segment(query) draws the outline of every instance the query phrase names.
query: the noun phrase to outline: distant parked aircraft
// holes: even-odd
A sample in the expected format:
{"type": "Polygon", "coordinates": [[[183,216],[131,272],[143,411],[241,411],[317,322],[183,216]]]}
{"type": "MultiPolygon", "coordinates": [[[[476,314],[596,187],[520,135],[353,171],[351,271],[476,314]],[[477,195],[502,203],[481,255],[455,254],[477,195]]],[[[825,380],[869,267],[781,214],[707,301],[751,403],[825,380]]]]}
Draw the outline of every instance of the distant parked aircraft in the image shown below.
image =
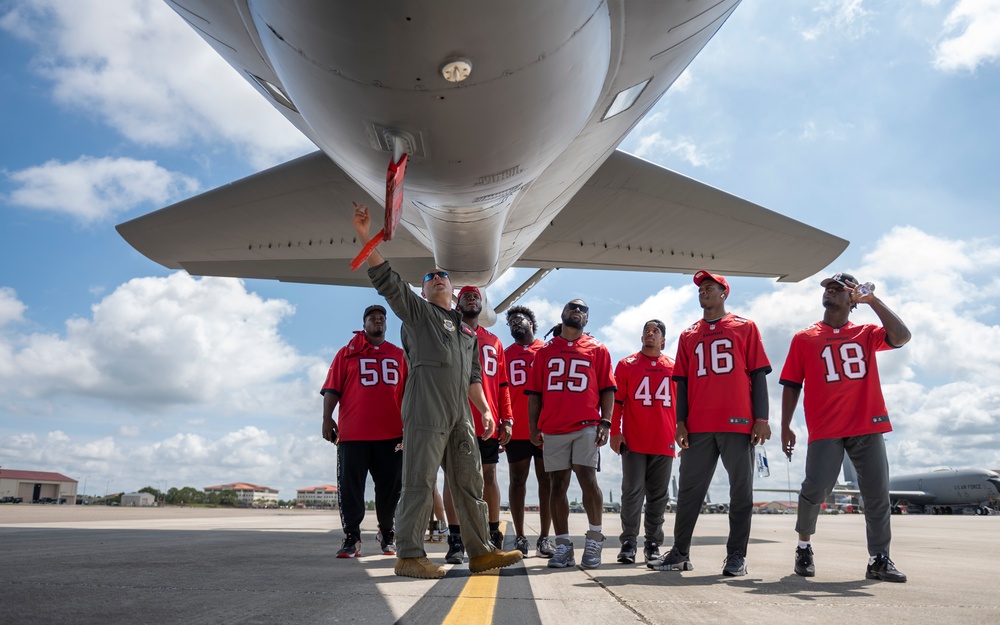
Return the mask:
{"type": "MultiPolygon", "coordinates": [[[[890,477],[889,485],[890,497],[894,513],[917,510],[924,513],[949,514],[966,509],[973,509],[978,514],[991,514],[1000,500],[1000,473],[987,469],[956,469],[946,468],[926,472],[890,477]]],[[[844,483],[836,485],[831,495],[835,499],[844,496],[861,497],[857,485],[857,475],[853,466],[845,454],[844,465],[844,483]]],[[[758,492],[769,492],[798,493],[799,490],[755,488],[758,492]]]]}

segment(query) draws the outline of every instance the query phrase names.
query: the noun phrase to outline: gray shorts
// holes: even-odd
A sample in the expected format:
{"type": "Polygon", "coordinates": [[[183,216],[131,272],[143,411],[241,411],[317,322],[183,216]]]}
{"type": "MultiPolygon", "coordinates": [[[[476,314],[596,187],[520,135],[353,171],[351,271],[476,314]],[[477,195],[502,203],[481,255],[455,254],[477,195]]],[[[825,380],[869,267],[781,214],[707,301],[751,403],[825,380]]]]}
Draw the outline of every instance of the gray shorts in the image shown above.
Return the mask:
{"type": "Polygon", "coordinates": [[[597,432],[597,426],[588,426],[578,431],[564,434],[544,434],[543,441],[543,458],[546,472],[566,470],[571,469],[573,465],[581,465],[599,469],[599,449],[595,444],[597,432]]]}

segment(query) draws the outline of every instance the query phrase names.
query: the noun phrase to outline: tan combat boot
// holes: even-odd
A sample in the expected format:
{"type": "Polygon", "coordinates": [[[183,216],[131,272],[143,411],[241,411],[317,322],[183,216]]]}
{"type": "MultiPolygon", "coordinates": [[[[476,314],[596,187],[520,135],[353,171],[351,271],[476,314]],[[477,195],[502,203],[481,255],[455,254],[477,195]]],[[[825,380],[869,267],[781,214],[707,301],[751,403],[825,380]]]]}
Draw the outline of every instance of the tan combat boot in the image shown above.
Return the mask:
{"type": "Polygon", "coordinates": [[[471,572],[478,573],[509,566],[517,563],[522,560],[523,556],[520,550],[506,551],[494,550],[485,554],[471,557],[469,561],[469,568],[471,572]]]}
{"type": "Polygon", "coordinates": [[[431,563],[426,556],[415,558],[398,558],[395,567],[395,575],[400,576],[424,579],[434,579],[443,578],[447,571],[442,567],[431,563]]]}

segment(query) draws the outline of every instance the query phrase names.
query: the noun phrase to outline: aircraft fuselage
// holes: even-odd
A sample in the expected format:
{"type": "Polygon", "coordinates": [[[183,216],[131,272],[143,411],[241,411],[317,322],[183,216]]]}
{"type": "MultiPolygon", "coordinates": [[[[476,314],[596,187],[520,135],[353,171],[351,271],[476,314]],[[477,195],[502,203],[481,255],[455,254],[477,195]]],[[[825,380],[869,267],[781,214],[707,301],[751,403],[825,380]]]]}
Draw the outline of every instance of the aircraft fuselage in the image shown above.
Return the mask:
{"type": "Polygon", "coordinates": [[[384,198],[386,169],[398,141],[411,156],[405,183],[402,225],[434,253],[436,265],[450,272],[456,284],[489,284],[516,261],[686,67],[735,8],[739,0],[628,4],[619,0],[397,3],[283,2],[276,0],[236,0],[237,21],[213,3],[196,0],[169,0],[232,64],[246,63],[246,52],[233,53],[218,44],[249,38],[270,71],[265,79],[286,97],[290,106],[275,106],[374,199],[384,198]],[[441,69],[452,60],[472,68],[466,79],[449,83],[441,69]],[[617,95],[633,86],[638,97],[618,115],[608,116],[617,95]],[[193,17],[209,22],[213,31],[193,17]]]}

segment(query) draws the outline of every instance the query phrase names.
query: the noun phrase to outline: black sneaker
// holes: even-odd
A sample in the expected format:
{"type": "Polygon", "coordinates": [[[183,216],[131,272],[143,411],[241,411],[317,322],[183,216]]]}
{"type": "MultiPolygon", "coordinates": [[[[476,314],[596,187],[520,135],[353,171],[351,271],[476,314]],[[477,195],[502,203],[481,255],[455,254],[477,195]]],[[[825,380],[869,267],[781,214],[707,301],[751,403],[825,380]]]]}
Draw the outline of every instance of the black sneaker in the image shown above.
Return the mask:
{"type": "Polygon", "coordinates": [[[747,570],[744,556],[738,553],[728,554],[725,560],[722,573],[726,576],[743,576],[747,574],[747,570]]]}
{"type": "Polygon", "coordinates": [[[394,530],[381,530],[377,536],[383,555],[387,555],[392,556],[396,555],[396,549],[394,539],[394,530]]]}
{"type": "Polygon", "coordinates": [[[813,557],[813,552],[811,545],[804,548],[796,548],[795,555],[795,563],[794,570],[797,575],[805,577],[815,577],[815,569],[813,557]]]}
{"type": "Polygon", "coordinates": [[[637,550],[636,542],[631,540],[626,540],[622,542],[621,549],[617,557],[617,562],[623,564],[634,564],[637,550]]]}
{"type": "Polygon", "coordinates": [[[658,543],[655,541],[646,540],[644,544],[644,549],[643,551],[646,563],[651,561],[660,559],[661,555],[659,549],[658,543]]]}
{"type": "Polygon", "coordinates": [[[866,572],[866,579],[871,579],[892,582],[898,582],[900,583],[908,581],[906,575],[896,569],[894,564],[886,554],[878,554],[875,558],[874,562],[868,564],[866,572]]]}
{"type": "Polygon", "coordinates": [[[336,558],[357,558],[360,554],[360,550],[361,540],[356,534],[347,534],[343,542],[342,547],[336,554],[336,558]]]}
{"type": "Polygon", "coordinates": [[[650,569],[664,571],[686,571],[693,570],[693,566],[687,554],[681,554],[674,546],[666,555],[659,559],[647,562],[646,566],[650,569]]]}
{"type": "Polygon", "coordinates": [[[448,534],[448,543],[449,547],[445,559],[447,564],[463,564],[465,557],[465,549],[460,535],[454,535],[448,534]]]}
{"type": "Polygon", "coordinates": [[[498,550],[503,550],[503,546],[504,538],[502,533],[498,530],[492,530],[489,534],[489,540],[492,545],[498,550]]]}
{"type": "Polygon", "coordinates": [[[522,552],[523,557],[527,557],[530,548],[529,543],[526,537],[522,536],[517,536],[515,540],[515,549],[516,549],[522,552]]]}
{"type": "Polygon", "coordinates": [[[536,545],[536,557],[548,559],[554,556],[556,550],[553,541],[547,536],[542,536],[538,538],[536,545]]]}

